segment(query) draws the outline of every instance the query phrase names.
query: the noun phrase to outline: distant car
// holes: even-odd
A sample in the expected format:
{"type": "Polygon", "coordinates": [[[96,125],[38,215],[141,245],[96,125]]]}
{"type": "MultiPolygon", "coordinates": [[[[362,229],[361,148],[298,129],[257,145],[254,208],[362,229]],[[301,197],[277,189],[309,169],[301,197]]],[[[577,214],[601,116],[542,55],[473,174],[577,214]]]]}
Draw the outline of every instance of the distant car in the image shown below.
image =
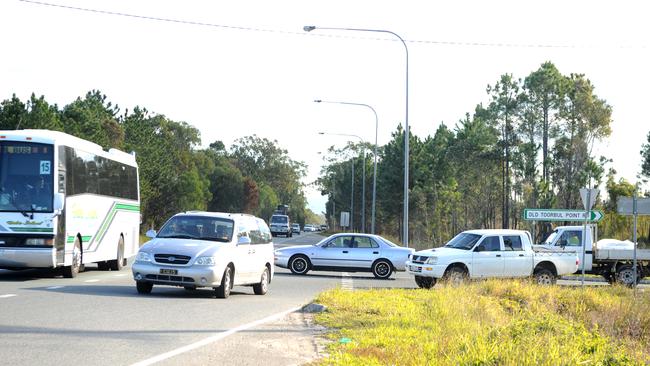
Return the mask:
{"type": "Polygon", "coordinates": [[[292,229],[292,233],[300,234],[301,228],[300,230],[300,225],[297,223],[293,223],[291,227],[292,229]]]}
{"type": "Polygon", "coordinates": [[[303,231],[306,232],[313,232],[314,230],[314,229],[311,224],[305,224],[303,228],[303,231]]]}
{"type": "Polygon", "coordinates": [[[327,225],[323,224],[324,225],[320,225],[320,229],[321,231],[325,231],[329,229],[328,228],[327,225]]]}
{"type": "Polygon", "coordinates": [[[354,233],[341,233],[332,235],[313,245],[294,246],[275,250],[275,265],[282,268],[288,268],[293,274],[305,274],[311,270],[358,272],[372,272],[377,279],[388,279],[394,271],[404,271],[406,262],[413,249],[402,247],[378,235],[354,233]]]}
{"type": "Polygon", "coordinates": [[[271,233],[264,220],[251,215],[203,212],[187,212],[175,215],[166,222],[158,233],[151,229],[146,235],[152,239],[141,247],[132,266],[132,271],[138,293],[149,294],[154,285],[178,286],[190,291],[200,287],[213,287],[218,298],[228,298],[233,285],[252,286],[256,295],[265,295],[273,275],[273,245],[271,233]]]}
{"type": "Polygon", "coordinates": [[[292,229],[290,225],[290,220],[288,215],[280,214],[273,214],[270,221],[270,228],[272,236],[283,235],[287,237],[292,237],[292,229]]]}

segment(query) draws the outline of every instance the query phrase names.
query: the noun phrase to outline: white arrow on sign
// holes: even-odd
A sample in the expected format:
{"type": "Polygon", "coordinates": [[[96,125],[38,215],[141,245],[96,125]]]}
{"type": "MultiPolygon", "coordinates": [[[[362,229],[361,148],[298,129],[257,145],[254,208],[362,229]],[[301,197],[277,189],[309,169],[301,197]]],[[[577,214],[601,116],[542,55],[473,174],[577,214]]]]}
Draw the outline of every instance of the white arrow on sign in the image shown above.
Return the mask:
{"type": "MultiPolygon", "coordinates": [[[[524,209],[524,220],[533,221],[585,221],[585,211],[579,210],[549,209],[524,209]]],[[[589,211],[589,221],[597,222],[601,220],[604,216],[603,212],[598,210],[589,211]]]]}

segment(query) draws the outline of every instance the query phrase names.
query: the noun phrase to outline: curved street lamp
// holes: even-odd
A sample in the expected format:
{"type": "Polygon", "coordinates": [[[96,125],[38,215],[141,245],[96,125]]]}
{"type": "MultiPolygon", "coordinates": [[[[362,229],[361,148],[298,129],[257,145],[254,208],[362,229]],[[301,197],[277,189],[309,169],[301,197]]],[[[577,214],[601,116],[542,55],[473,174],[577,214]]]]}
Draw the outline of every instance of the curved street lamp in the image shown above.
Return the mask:
{"type": "MultiPolygon", "coordinates": [[[[376,125],[375,134],[374,156],[373,179],[373,187],[371,209],[371,234],[375,234],[376,192],[377,166],[377,150],[378,142],[377,144],[378,134],[378,118],[377,114],[375,110],[372,106],[365,104],[361,103],[357,103],[337,101],[315,100],[313,102],[320,103],[326,103],[359,106],[367,107],[374,113],[376,125]]],[[[364,227],[362,224],[362,231],[365,232],[364,227]]],[[[365,211],[365,205],[364,208],[365,211]]],[[[365,219],[364,222],[365,225],[365,219]]]]}
{"type": "Polygon", "coordinates": [[[386,30],[374,29],[350,28],[318,27],[310,25],[302,27],[305,32],[310,32],[317,29],[326,30],[351,31],[369,32],[388,33],[398,38],[402,43],[405,49],[406,55],[406,86],[405,90],[406,94],[405,123],[405,145],[404,168],[404,191],[403,214],[403,242],[406,247],[409,247],[408,224],[409,202],[409,193],[408,189],[409,185],[409,138],[408,107],[408,85],[409,80],[408,73],[408,67],[409,61],[408,48],[404,40],[397,34],[391,31],[386,30]]]}

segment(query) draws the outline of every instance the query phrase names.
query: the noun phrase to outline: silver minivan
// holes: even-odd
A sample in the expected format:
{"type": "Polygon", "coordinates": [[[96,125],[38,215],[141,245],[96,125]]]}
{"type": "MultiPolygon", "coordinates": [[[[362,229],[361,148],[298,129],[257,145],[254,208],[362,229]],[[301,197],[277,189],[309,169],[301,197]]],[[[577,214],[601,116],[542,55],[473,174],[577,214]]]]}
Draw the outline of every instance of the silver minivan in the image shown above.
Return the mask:
{"type": "Polygon", "coordinates": [[[132,270],[138,293],[147,294],[151,292],[154,285],[177,286],[192,290],[203,287],[212,287],[219,298],[228,298],[233,285],[252,286],[255,294],[265,295],[274,273],[273,257],[273,244],[270,230],[263,220],[252,215],[190,211],[177,214],[168,220],[157,233],[151,229],[146,235],[152,239],[143,245],[137,254],[132,270]]]}

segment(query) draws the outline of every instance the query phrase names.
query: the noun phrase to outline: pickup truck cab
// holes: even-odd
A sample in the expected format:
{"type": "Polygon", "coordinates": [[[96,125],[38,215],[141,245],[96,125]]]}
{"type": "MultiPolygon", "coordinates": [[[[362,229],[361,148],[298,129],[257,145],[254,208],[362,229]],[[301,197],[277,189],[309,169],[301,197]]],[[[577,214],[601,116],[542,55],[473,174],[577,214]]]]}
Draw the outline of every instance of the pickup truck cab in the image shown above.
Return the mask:
{"type": "Polygon", "coordinates": [[[431,288],[439,279],[446,279],[454,283],[459,283],[468,278],[474,279],[485,278],[517,278],[533,276],[539,284],[554,284],[558,276],[573,273],[578,269],[578,257],[576,253],[570,252],[537,252],[533,250],[531,236],[527,231],[486,229],[464,231],[459,234],[442,247],[416,252],[410,256],[406,263],[406,271],[414,276],[416,284],[422,288],[431,288]]]}
{"type": "MultiPolygon", "coordinates": [[[[633,262],[634,256],[634,243],[627,241],[622,241],[614,239],[603,239],[596,241],[597,226],[588,224],[586,231],[584,269],[587,274],[601,275],[610,283],[618,283],[629,286],[633,286],[640,281],[643,277],[650,276],[650,249],[637,249],[637,275],[635,283],[633,262]]],[[[566,252],[575,252],[582,260],[583,246],[583,226],[559,226],[550,234],[542,244],[534,245],[535,250],[546,250],[566,252]]],[[[581,264],[578,269],[581,273],[583,265],[581,264]]]]}

